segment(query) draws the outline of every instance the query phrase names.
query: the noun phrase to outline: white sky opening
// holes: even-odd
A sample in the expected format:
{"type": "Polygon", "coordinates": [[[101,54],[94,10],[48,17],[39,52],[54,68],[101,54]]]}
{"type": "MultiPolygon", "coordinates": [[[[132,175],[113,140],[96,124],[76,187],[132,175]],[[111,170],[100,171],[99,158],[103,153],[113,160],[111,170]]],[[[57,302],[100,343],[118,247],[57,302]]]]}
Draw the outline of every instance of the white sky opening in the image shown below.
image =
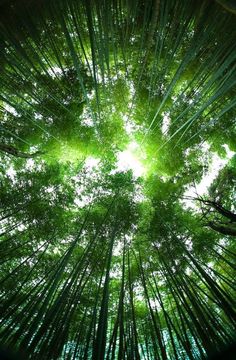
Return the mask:
{"type": "Polygon", "coordinates": [[[141,161],[139,154],[139,146],[136,142],[132,141],[127,147],[124,151],[122,151],[118,152],[117,157],[116,169],[111,172],[113,173],[120,172],[124,172],[130,170],[132,170],[134,177],[137,178],[143,176],[145,172],[145,170],[144,166],[141,161]]]}
{"type": "MultiPolygon", "coordinates": [[[[49,75],[53,78],[56,78],[56,76],[62,76],[63,74],[62,69],[60,67],[56,66],[49,68],[47,71],[49,75]]],[[[64,70],[66,70],[65,68],[64,70]]]]}
{"type": "Polygon", "coordinates": [[[132,119],[131,115],[126,113],[125,112],[122,116],[124,123],[124,127],[127,134],[132,138],[134,134],[140,130],[144,129],[142,125],[139,125],[135,123],[132,119]]]}
{"type": "Polygon", "coordinates": [[[34,169],[35,165],[35,161],[31,158],[29,159],[27,159],[26,164],[25,166],[27,170],[32,171],[34,169]]]}
{"type": "Polygon", "coordinates": [[[168,112],[166,113],[161,114],[163,115],[163,120],[161,130],[163,135],[166,135],[169,129],[170,124],[171,120],[170,115],[168,112]]]}
{"type": "MultiPolygon", "coordinates": [[[[184,197],[195,197],[195,198],[203,195],[207,193],[208,189],[218,175],[220,171],[229,161],[235,154],[235,152],[231,151],[226,143],[222,146],[225,148],[226,152],[226,157],[224,158],[219,157],[217,153],[213,153],[212,158],[212,160],[207,173],[205,174],[199,183],[194,186],[190,186],[184,193],[184,197]]],[[[185,199],[181,202],[187,207],[189,207],[196,210],[197,208],[195,201],[190,199],[185,199]]],[[[209,151],[209,146],[206,146],[206,151],[209,151]]]]}
{"type": "Polygon", "coordinates": [[[16,175],[17,173],[12,165],[7,169],[6,173],[8,177],[9,176],[13,183],[17,182],[16,181],[16,175]]]}
{"type": "Polygon", "coordinates": [[[93,169],[98,167],[100,162],[100,159],[92,157],[88,157],[85,161],[84,165],[87,169],[92,170],[93,170],[93,169]]]}
{"type": "Polygon", "coordinates": [[[92,181],[98,178],[98,174],[97,170],[99,169],[99,165],[101,161],[99,158],[89,157],[85,160],[84,165],[85,170],[86,168],[87,175],[85,179],[85,182],[81,184],[79,174],[78,177],[74,175],[73,179],[75,183],[79,182],[79,185],[75,184],[76,194],[74,201],[75,205],[81,208],[87,205],[93,201],[93,193],[87,194],[86,193],[87,182],[89,178],[92,181]]]}
{"type": "Polygon", "coordinates": [[[15,116],[19,115],[18,114],[18,113],[15,108],[10,105],[5,103],[4,106],[5,110],[9,113],[10,113],[15,116]]]}

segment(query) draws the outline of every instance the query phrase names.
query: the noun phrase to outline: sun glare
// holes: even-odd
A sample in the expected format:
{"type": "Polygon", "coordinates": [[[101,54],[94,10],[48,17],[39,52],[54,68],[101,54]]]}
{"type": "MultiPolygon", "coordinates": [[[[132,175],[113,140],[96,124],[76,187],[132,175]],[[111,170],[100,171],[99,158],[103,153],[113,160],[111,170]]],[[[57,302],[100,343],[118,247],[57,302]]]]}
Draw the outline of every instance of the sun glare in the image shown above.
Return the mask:
{"type": "Polygon", "coordinates": [[[117,171],[125,171],[132,170],[133,174],[136,178],[144,175],[145,171],[144,165],[142,163],[142,158],[143,158],[140,153],[139,145],[135,142],[131,142],[125,150],[118,153],[117,156],[117,161],[116,168],[117,166],[117,171]]]}
{"type": "Polygon", "coordinates": [[[78,162],[78,161],[83,159],[83,155],[84,156],[79,147],[72,146],[68,144],[67,144],[62,143],[57,146],[54,147],[54,153],[53,151],[54,157],[57,157],[61,163],[68,163],[66,162],[74,163],[78,162]]]}

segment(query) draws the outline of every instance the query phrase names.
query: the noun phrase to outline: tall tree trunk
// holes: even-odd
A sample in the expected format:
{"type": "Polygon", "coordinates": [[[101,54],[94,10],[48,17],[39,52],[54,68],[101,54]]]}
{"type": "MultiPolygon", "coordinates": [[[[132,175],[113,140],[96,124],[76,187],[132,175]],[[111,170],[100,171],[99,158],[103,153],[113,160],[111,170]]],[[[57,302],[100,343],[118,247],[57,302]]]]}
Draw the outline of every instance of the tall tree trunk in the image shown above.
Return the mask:
{"type": "Polygon", "coordinates": [[[236,214],[229,210],[225,208],[218,202],[209,200],[205,200],[200,198],[195,199],[201,202],[211,208],[215,209],[218,213],[227,218],[232,222],[236,222],[236,214]]]}
{"type": "Polygon", "coordinates": [[[8,154],[16,157],[29,159],[30,158],[36,157],[43,154],[45,152],[39,151],[35,151],[37,152],[30,154],[32,153],[26,153],[19,150],[13,146],[12,145],[8,145],[1,143],[0,144],[0,151],[1,151],[8,154]]]}
{"type": "Polygon", "coordinates": [[[98,360],[106,358],[105,357],[106,343],[107,328],[108,314],[109,288],[110,278],[110,272],[112,256],[112,252],[116,234],[117,232],[117,224],[115,223],[111,237],[107,255],[107,266],[105,280],[104,285],[103,294],[99,319],[97,330],[96,339],[94,343],[93,354],[92,356],[93,360],[98,360]]]}
{"type": "Polygon", "coordinates": [[[228,224],[217,223],[213,221],[209,221],[207,224],[210,228],[224,235],[227,235],[236,236],[236,227],[234,225],[228,224]]]}

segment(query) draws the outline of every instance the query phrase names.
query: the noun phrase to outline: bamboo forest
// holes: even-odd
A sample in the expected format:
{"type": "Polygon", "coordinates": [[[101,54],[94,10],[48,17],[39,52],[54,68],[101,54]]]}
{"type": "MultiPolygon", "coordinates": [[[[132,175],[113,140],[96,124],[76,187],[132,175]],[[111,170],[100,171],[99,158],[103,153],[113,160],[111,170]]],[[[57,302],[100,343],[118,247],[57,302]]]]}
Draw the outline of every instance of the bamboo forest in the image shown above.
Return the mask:
{"type": "Polygon", "coordinates": [[[0,250],[0,351],[4,359],[65,360],[176,360],[235,359],[231,350],[236,340],[235,278],[236,220],[236,1],[230,0],[0,0],[0,250]]]}

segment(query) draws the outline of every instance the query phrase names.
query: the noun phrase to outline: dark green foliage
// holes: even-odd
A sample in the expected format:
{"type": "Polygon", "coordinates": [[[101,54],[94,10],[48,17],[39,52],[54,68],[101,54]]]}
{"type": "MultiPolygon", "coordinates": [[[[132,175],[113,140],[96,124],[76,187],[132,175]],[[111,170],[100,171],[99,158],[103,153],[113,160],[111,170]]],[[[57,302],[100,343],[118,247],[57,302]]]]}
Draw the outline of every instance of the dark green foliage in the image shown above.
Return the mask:
{"type": "Polygon", "coordinates": [[[0,1],[1,66],[0,73],[1,94],[0,99],[0,285],[0,343],[30,359],[153,360],[204,359],[234,342],[236,317],[235,300],[235,259],[236,211],[235,207],[236,143],[235,112],[236,60],[236,34],[234,8],[230,1],[162,0],[145,1],[139,0],[57,0],[0,1]],[[202,184],[207,178],[210,186],[204,189],[202,184]]]}

